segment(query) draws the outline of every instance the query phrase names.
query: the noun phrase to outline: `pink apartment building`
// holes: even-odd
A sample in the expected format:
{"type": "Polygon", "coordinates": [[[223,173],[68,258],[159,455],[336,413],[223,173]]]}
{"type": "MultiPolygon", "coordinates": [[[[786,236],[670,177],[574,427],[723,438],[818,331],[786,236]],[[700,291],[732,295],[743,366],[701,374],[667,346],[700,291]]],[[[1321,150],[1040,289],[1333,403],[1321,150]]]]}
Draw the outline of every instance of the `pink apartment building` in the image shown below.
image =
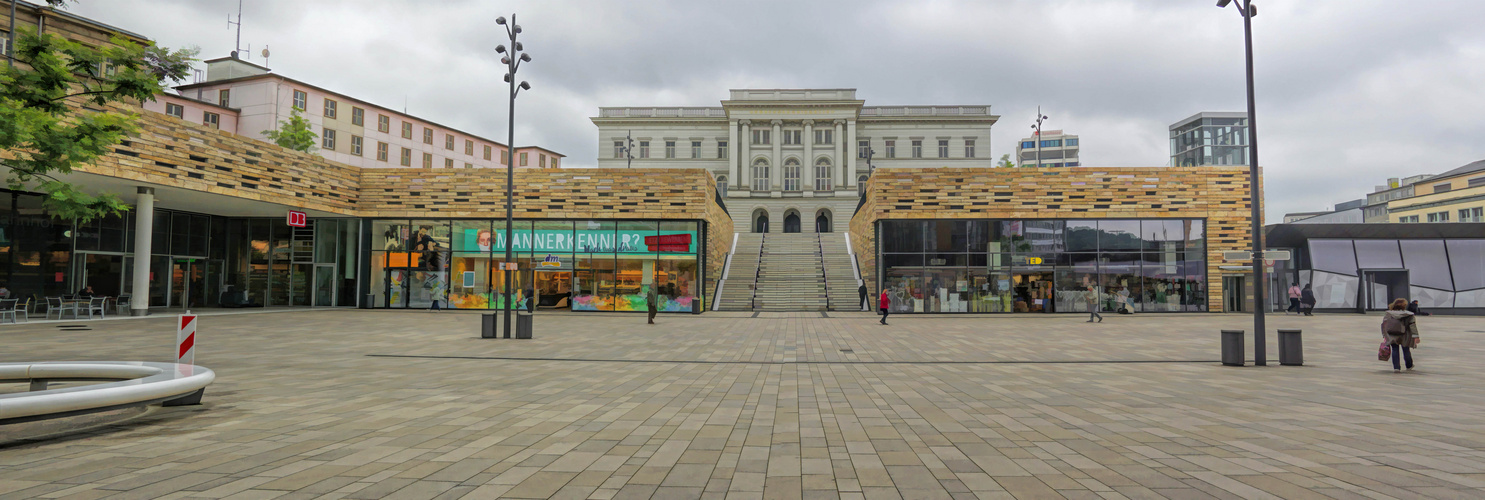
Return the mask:
{"type": "MultiPolygon", "coordinates": [[[[273,73],[266,67],[229,57],[207,60],[206,81],[175,87],[179,95],[163,95],[145,105],[146,109],[265,141],[263,131],[274,129],[297,108],[319,138],[316,153],[332,161],[365,168],[402,167],[431,168],[504,168],[509,162],[507,145],[273,73]]],[[[560,168],[562,155],[544,148],[530,146],[516,148],[516,167],[560,168]]]]}

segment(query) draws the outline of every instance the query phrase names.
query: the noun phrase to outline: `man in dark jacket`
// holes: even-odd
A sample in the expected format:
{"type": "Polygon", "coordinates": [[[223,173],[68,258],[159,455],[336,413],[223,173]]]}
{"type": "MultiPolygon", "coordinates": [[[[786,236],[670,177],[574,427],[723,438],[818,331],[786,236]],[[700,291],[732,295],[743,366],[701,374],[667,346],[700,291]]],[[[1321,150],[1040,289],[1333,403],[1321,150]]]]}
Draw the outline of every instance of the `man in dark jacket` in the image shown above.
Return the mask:
{"type": "Polygon", "coordinates": [[[648,316],[648,324],[655,324],[654,320],[657,314],[659,298],[654,285],[647,285],[646,297],[648,316]]]}
{"type": "Polygon", "coordinates": [[[1306,284],[1301,293],[1301,299],[1300,301],[1303,306],[1303,311],[1306,316],[1312,316],[1314,307],[1317,302],[1311,286],[1310,284],[1306,284]]]}
{"type": "Polygon", "coordinates": [[[858,305],[864,310],[869,310],[869,304],[867,300],[869,293],[867,286],[863,282],[858,289],[858,296],[859,294],[858,305]]]}

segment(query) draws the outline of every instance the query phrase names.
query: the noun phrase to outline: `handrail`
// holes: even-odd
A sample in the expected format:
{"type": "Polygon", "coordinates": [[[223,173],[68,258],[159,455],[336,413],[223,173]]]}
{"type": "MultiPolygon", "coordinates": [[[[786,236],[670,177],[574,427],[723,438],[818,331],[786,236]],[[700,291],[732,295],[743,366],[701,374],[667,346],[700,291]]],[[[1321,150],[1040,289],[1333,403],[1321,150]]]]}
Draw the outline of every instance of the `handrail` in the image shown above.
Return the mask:
{"type": "Polygon", "coordinates": [[[47,381],[116,380],[108,383],[17,393],[0,394],[0,424],[14,423],[62,417],[132,406],[140,406],[194,397],[216,378],[213,371],[197,365],[147,362],[93,361],[0,363],[0,382],[32,382],[32,388],[44,387],[47,381]]]}

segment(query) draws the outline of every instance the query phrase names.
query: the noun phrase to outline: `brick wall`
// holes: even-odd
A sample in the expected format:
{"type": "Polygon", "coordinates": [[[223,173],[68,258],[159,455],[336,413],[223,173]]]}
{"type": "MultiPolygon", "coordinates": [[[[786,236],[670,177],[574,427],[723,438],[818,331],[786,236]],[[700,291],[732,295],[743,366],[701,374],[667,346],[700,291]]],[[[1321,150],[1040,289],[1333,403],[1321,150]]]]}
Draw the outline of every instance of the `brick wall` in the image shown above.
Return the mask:
{"type": "Polygon", "coordinates": [[[1222,311],[1222,265],[1243,265],[1247,262],[1224,262],[1221,251],[1251,250],[1248,167],[1233,167],[1077,168],[972,168],[876,169],[866,188],[866,200],[850,221],[851,240],[864,276],[871,284],[876,281],[875,221],[879,219],[997,219],[1206,218],[1209,311],[1222,311]]]}

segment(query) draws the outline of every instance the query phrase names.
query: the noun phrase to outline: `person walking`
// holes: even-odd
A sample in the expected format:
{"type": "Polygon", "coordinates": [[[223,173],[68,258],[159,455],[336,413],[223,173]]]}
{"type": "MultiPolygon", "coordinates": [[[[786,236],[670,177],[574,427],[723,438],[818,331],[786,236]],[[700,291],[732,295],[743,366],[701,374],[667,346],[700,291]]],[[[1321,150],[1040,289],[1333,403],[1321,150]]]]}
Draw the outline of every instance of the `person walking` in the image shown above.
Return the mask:
{"type": "Polygon", "coordinates": [[[1416,315],[1406,310],[1408,303],[1406,299],[1398,298],[1393,301],[1385,314],[1381,327],[1384,340],[1391,346],[1391,358],[1395,373],[1401,372],[1403,367],[1399,360],[1400,356],[1404,360],[1407,370],[1412,371],[1414,367],[1414,363],[1411,353],[1411,348],[1416,347],[1420,341],[1416,321],[1416,315]]]}
{"type": "Polygon", "coordinates": [[[1293,312],[1297,314],[1301,312],[1300,309],[1301,290],[1297,284],[1291,284],[1287,291],[1289,300],[1289,307],[1286,309],[1286,313],[1293,312]]]}
{"type": "Polygon", "coordinates": [[[1306,284],[1301,293],[1301,297],[1300,301],[1302,305],[1302,310],[1305,316],[1312,316],[1313,310],[1316,303],[1317,302],[1313,292],[1311,284],[1306,284]]]}
{"type": "Polygon", "coordinates": [[[883,318],[879,321],[883,325],[887,325],[887,319],[889,312],[890,300],[887,289],[883,289],[880,295],[879,303],[880,311],[883,318]]]}
{"type": "Polygon", "coordinates": [[[648,312],[648,324],[655,324],[654,320],[658,311],[658,295],[653,284],[650,284],[648,288],[646,295],[647,308],[648,312]]]}
{"type": "Polygon", "coordinates": [[[1088,307],[1090,314],[1088,322],[1094,322],[1095,317],[1099,323],[1103,319],[1100,313],[1101,307],[1098,286],[1094,285],[1087,288],[1084,299],[1088,307]]]}
{"type": "Polygon", "coordinates": [[[864,311],[869,311],[869,304],[867,301],[869,293],[867,286],[863,282],[858,289],[859,300],[858,301],[858,306],[864,311]]]}
{"type": "Polygon", "coordinates": [[[1133,314],[1134,310],[1129,291],[1127,287],[1121,287],[1117,293],[1120,306],[1120,313],[1125,314],[1133,314]]]}

